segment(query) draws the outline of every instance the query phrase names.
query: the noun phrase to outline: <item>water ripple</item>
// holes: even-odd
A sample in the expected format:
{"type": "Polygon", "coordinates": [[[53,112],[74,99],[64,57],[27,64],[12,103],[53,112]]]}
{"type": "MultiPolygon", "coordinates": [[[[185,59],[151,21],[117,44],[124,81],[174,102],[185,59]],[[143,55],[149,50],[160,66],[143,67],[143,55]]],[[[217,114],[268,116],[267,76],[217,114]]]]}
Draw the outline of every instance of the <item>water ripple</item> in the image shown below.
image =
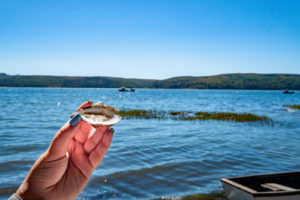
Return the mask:
{"type": "Polygon", "coordinates": [[[121,94],[115,89],[64,89],[32,88],[0,88],[0,137],[1,141],[0,150],[0,198],[7,199],[8,195],[14,192],[26,175],[33,163],[48,146],[57,130],[68,120],[71,113],[84,101],[88,99],[95,101],[101,100],[105,104],[111,105],[122,110],[132,110],[136,109],[151,110],[182,110],[210,112],[244,112],[267,116],[273,120],[274,124],[264,125],[256,123],[242,123],[215,121],[188,122],[167,120],[123,120],[115,126],[115,132],[113,142],[100,167],[96,169],[88,185],[77,199],[155,199],[163,196],[172,197],[195,193],[207,193],[221,190],[220,178],[225,177],[294,170],[299,169],[300,157],[299,141],[300,137],[300,111],[290,113],[282,106],[297,104],[300,100],[300,95],[283,95],[278,91],[260,91],[212,90],[166,90],[138,89],[135,93],[127,94],[121,94]]]}

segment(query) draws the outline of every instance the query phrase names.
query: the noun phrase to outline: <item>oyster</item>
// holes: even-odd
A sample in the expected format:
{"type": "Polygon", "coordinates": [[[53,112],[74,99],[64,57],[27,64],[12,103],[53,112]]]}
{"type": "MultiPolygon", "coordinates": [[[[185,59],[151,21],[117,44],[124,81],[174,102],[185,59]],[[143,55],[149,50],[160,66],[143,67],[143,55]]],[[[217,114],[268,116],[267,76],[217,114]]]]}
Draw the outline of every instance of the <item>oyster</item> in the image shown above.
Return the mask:
{"type": "Polygon", "coordinates": [[[121,119],[120,115],[118,110],[110,106],[107,106],[100,103],[96,103],[90,107],[85,108],[78,111],[82,119],[83,120],[94,126],[96,128],[102,126],[111,126],[119,122],[121,119]]]}

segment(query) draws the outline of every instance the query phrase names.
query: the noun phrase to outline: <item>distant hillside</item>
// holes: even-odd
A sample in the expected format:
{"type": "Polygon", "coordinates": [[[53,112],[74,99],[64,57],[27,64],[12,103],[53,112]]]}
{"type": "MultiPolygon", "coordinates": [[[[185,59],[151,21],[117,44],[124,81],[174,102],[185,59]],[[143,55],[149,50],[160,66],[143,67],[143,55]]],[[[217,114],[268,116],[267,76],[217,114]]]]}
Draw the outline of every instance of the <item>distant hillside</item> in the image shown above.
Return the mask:
{"type": "Polygon", "coordinates": [[[141,88],[150,87],[155,80],[135,79],[116,78],[112,77],[88,77],[66,76],[28,76],[16,75],[12,76],[1,73],[0,76],[0,86],[11,87],[66,87],[101,88],[118,88],[123,86],[128,87],[141,88]]]}
{"type": "Polygon", "coordinates": [[[118,88],[124,86],[124,87],[145,88],[171,88],[210,89],[275,89],[282,90],[287,89],[296,90],[300,90],[300,75],[296,74],[225,74],[213,76],[193,77],[178,77],[162,80],[140,79],[117,78],[113,77],[88,77],[66,76],[33,76],[11,75],[0,73],[0,87],[75,87],[98,88],[118,88]]]}
{"type": "Polygon", "coordinates": [[[152,87],[159,88],[187,88],[210,89],[278,89],[282,90],[287,89],[300,90],[300,75],[296,74],[252,74],[225,74],[213,76],[193,77],[177,77],[155,82],[152,87]]]}

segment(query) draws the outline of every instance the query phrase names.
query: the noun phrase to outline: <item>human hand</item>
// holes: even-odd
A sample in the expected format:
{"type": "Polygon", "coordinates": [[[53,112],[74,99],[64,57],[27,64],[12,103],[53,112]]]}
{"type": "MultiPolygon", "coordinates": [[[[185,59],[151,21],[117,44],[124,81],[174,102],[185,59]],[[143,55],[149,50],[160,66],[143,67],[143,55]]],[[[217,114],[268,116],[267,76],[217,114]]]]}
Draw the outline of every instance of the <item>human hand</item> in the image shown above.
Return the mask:
{"type": "MultiPolygon", "coordinates": [[[[81,120],[80,120],[78,124],[72,127],[68,122],[58,131],[46,152],[40,156],[33,166],[25,179],[17,191],[16,194],[24,200],[31,199],[53,199],[57,200],[62,199],[66,200],[75,199],[84,188],[88,181],[92,173],[101,162],[110,145],[112,140],[113,132],[110,128],[106,127],[97,128],[93,134],[94,128],[89,124],[81,120]]],[[[92,102],[84,102],[78,109],[84,108],[92,105],[92,102]]]]}

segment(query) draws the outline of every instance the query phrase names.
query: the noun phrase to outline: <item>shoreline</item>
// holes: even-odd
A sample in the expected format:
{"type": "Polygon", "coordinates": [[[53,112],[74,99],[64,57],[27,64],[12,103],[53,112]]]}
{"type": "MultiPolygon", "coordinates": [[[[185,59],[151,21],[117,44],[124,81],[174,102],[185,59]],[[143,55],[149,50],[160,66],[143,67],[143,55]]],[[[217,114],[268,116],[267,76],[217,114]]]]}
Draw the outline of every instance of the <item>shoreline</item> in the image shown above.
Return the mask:
{"type": "MultiPolygon", "coordinates": [[[[234,91],[238,90],[245,91],[283,91],[286,89],[245,89],[241,88],[235,89],[231,89],[223,88],[225,89],[215,88],[208,88],[210,89],[202,88],[148,88],[144,87],[144,88],[135,87],[136,90],[140,89],[159,90],[207,90],[226,91],[230,91],[230,90],[234,91]]],[[[115,87],[48,87],[36,86],[38,87],[32,86],[27,86],[29,87],[23,86],[0,86],[0,88],[12,88],[31,89],[115,89],[117,90],[121,88],[115,87]]],[[[296,89],[294,90],[291,91],[300,92],[300,89],[296,89]]]]}

